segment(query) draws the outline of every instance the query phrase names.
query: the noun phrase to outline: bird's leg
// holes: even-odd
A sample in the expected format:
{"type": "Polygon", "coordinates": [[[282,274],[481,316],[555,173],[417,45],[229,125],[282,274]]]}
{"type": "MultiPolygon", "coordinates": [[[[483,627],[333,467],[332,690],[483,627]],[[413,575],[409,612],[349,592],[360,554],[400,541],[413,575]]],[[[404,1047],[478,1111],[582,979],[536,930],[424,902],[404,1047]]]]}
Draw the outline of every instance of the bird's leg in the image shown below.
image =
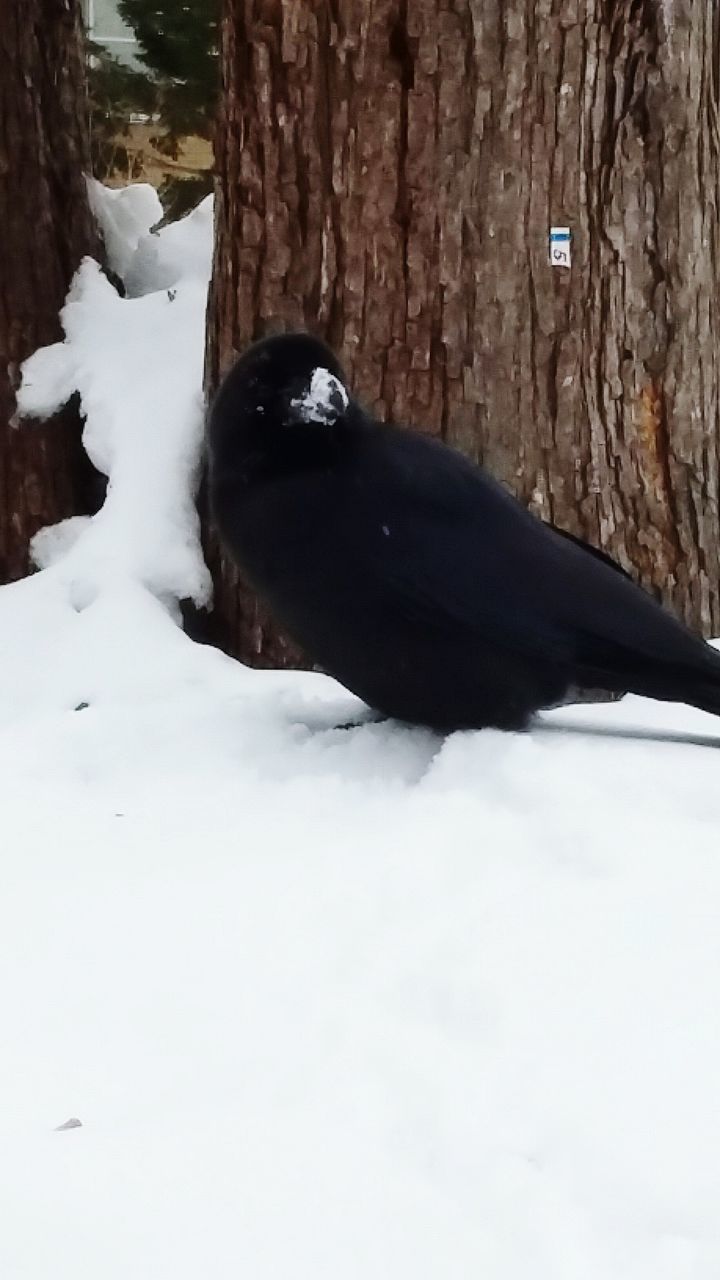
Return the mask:
{"type": "Polygon", "coordinates": [[[361,715],[359,718],[331,726],[332,730],[350,730],[364,727],[369,725],[387,723],[391,718],[378,713],[371,712],[361,715]]]}

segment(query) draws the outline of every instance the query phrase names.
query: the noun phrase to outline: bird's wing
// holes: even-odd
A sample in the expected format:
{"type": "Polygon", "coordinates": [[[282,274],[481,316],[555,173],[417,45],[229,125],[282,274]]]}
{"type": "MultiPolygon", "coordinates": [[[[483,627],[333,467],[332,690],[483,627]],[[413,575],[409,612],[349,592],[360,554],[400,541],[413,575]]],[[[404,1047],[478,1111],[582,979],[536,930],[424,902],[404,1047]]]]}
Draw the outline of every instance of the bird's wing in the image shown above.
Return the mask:
{"type": "Polygon", "coordinates": [[[609,558],[575,538],[543,524],[490,477],[462,457],[428,439],[386,429],[376,467],[369,469],[365,479],[374,486],[371,509],[389,533],[374,542],[378,576],[386,582],[391,607],[430,627],[447,632],[459,627],[475,631],[487,641],[529,658],[567,663],[576,670],[580,679],[603,682],[604,677],[635,678],[647,664],[719,671],[720,659],[714,651],[690,633],[609,558]]]}
{"type": "Polygon", "coordinates": [[[375,445],[370,463],[364,458],[359,470],[366,496],[360,555],[373,558],[373,579],[382,585],[385,608],[439,634],[457,635],[459,629],[476,632],[486,642],[527,657],[567,661],[572,659],[572,638],[561,620],[554,618],[539,584],[553,557],[562,560],[555,547],[565,546],[560,538],[542,547],[543,526],[498,485],[459,455],[423,438],[385,429],[381,449],[375,445]]]}
{"type": "Polygon", "coordinates": [[[632,577],[619,563],[606,553],[583,539],[558,526],[548,522],[547,527],[560,536],[566,539],[614,570],[624,576],[630,581],[635,581],[632,577]]]}

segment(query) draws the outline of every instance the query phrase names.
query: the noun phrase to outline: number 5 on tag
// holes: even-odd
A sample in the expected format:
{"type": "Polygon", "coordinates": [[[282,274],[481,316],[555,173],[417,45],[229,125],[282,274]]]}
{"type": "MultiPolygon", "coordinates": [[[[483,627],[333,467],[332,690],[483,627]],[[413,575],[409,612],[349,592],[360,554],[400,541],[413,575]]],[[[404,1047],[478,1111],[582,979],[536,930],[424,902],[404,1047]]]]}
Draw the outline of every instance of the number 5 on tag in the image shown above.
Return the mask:
{"type": "Polygon", "coordinates": [[[571,238],[570,227],[552,227],[550,231],[549,244],[551,265],[558,267],[571,267],[571,238]]]}

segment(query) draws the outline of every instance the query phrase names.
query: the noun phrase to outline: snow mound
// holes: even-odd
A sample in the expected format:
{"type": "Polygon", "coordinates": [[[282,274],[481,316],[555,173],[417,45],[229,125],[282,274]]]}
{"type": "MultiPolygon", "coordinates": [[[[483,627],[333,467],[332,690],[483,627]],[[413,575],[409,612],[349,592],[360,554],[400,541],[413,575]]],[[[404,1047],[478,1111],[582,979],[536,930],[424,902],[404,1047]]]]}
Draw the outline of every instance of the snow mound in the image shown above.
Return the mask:
{"type": "Polygon", "coordinates": [[[42,564],[48,562],[42,548],[53,544],[51,572],[60,574],[69,587],[89,599],[121,579],[139,582],[161,600],[191,599],[198,604],[207,604],[212,589],[199,544],[199,523],[194,502],[203,438],[202,376],[205,286],[193,281],[181,283],[173,293],[161,292],[134,299],[122,299],[92,260],[86,260],[77,274],[61,316],[66,340],[36,352],[25,364],[18,402],[20,415],[50,416],[75,391],[79,391],[86,424],[82,441],[95,467],[109,478],[106,501],[99,513],[81,526],[74,524],[64,557],[55,555],[61,533],[36,539],[42,564]]]}
{"type": "Polygon", "coordinates": [[[148,184],[136,183],[123,188],[109,189],[94,179],[88,179],[89,203],[102,231],[109,267],[123,280],[128,297],[139,297],[156,291],[170,289],[182,280],[194,280],[207,286],[210,278],[213,248],[213,196],[209,196],[182,218],[161,227],[156,227],[163,217],[163,208],[155,189],[148,184]]]}
{"type": "Polygon", "coordinates": [[[117,275],[123,278],[136,252],[139,243],[163,217],[163,208],[156,191],[150,184],[136,183],[117,189],[109,188],[90,177],[87,181],[90,206],[102,232],[109,266],[117,275]]]}
{"type": "Polygon", "coordinates": [[[48,568],[66,556],[81,535],[91,523],[90,516],[74,516],[66,519],[53,526],[42,528],[31,540],[30,549],[32,561],[35,567],[42,569],[48,568]]]}
{"type": "Polygon", "coordinates": [[[140,239],[135,253],[124,274],[125,285],[130,296],[139,296],[158,290],[170,288],[180,280],[194,280],[207,287],[211,274],[213,246],[213,196],[207,196],[196,208],[182,218],[156,231],[151,231],[140,239]]]}

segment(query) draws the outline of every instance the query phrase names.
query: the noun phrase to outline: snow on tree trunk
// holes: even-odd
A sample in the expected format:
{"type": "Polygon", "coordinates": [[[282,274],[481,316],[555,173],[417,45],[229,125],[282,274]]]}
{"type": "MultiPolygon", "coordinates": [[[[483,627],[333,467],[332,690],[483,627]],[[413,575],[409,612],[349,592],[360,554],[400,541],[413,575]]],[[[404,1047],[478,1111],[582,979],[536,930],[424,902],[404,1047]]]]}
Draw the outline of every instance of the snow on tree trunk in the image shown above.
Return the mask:
{"type": "Polygon", "coordinates": [[[77,415],[68,410],[50,423],[13,425],[20,363],[39,347],[63,337],[58,315],[74,272],[84,254],[98,252],[97,232],[88,207],[84,173],[89,168],[83,58],[79,5],[75,0],[5,0],[0,28],[0,226],[2,230],[2,268],[0,272],[0,581],[13,580],[28,571],[28,540],[42,526],[87,508],[86,493],[91,470],[80,445],[80,428],[77,415]]]}
{"type": "MultiPolygon", "coordinates": [[[[718,632],[719,259],[718,230],[720,17],[706,0],[371,0],[225,0],[222,55],[224,90],[218,140],[218,214],[207,367],[210,391],[246,342],[269,331],[303,326],[328,338],[345,363],[353,388],[375,412],[434,432],[482,461],[541,515],[603,547],[698,628],[718,632]],[[570,228],[571,267],[551,265],[548,239],[552,228],[570,228]]],[[[276,661],[284,657],[265,617],[211,541],[222,642],[252,661],[276,661]]]]}

